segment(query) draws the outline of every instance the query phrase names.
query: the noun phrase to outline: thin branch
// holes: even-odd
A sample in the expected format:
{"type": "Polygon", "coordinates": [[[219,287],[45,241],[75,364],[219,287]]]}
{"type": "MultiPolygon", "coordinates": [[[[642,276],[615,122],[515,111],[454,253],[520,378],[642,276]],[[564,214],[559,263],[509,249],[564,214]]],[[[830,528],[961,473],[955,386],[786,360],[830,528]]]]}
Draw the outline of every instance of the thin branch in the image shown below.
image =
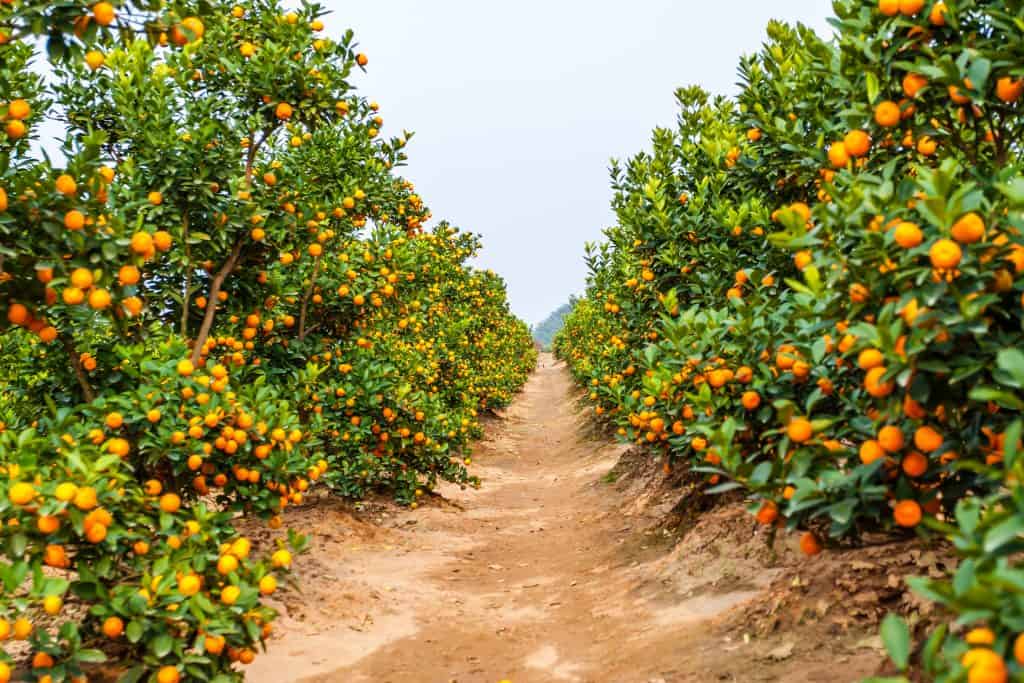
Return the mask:
{"type": "Polygon", "coordinates": [[[67,337],[61,334],[60,339],[62,344],[69,357],[70,362],[75,372],[77,380],[82,390],[83,396],[87,403],[91,403],[95,398],[95,393],[89,382],[81,363],[80,356],[75,348],[73,342],[67,337]]]}
{"type": "Polygon", "coordinates": [[[303,341],[306,336],[306,323],[308,308],[308,304],[314,291],[317,276],[320,268],[321,256],[315,256],[313,271],[308,289],[305,294],[302,301],[300,312],[298,336],[299,341],[303,341]]]}
{"type": "Polygon", "coordinates": [[[230,255],[211,282],[205,314],[198,334],[195,340],[191,358],[192,364],[197,364],[200,359],[202,349],[210,333],[215,315],[219,293],[224,282],[237,265],[245,239],[241,237],[235,244],[230,255]]]}

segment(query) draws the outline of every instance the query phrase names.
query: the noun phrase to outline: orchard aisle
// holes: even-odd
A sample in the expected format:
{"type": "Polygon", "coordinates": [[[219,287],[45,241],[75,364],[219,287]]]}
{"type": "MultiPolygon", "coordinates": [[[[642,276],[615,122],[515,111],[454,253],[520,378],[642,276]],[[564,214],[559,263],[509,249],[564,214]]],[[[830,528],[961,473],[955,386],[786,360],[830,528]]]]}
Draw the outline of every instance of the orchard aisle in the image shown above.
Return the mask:
{"type": "MultiPolygon", "coordinates": [[[[314,559],[323,567],[306,599],[323,603],[301,620],[289,614],[282,620],[282,635],[249,670],[249,679],[261,683],[296,681],[492,683],[507,679],[515,683],[558,681],[598,682],[701,681],[722,670],[723,638],[712,634],[706,619],[758,594],[749,588],[689,599],[668,593],[645,563],[661,551],[646,546],[638,519],[624,516],[622,494],[601,480],[622,452],[603,437],[597,442],[584,439],[570,379],[563,365],[546,353],[521,395],[478,447],[474,469],[485,481],[480,491],[443,488],[446,501],[389,517],[386,529],[374,528],[339,512],[338,524],[358,527],[345,540],[331,539],[329,511],[314,530],[314,549],[302,562],[314,559]],[[342,623],[330,623],[334,607],[342,623]]],[[[780,680],[756,674],[758,662],[747,661],[723,680],[780,680]]],[[[792,677],[785,680],[830,680],[834,678],[792,677]]]]}

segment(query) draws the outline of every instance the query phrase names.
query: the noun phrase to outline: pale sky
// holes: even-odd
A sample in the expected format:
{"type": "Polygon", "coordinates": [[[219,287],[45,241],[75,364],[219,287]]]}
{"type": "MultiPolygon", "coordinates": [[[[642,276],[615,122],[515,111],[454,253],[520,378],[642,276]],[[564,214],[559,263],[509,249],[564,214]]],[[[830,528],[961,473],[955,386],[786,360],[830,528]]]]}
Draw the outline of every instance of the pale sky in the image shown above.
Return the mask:
{"type": "Polygon", "coordinates": [[[368,73],[353,78],[363,95],[380,102],[385,134],[396,135],[403,127],[416,133],[408,148],[411,163],[401,172],[414,182],[435,216],[483,236],[484,248],[478,265],[494,269],[507,280],[513,312],[534,325],[584,286],[583,246],[615,219],[609,208],[608,160],[630,156],[647,145],[652,128],[675,122],[674,89],[695,83],[714,93],[736,93],[738,57],[761,47],[769,18],[806,23],[823,35],[830,35],[831,0],[631,0],[519,0],[513,3],[472,0],[387,0],[383,2],[327,1],[326,33],[336,37],[349,26],[369,58],[368,73]]]}

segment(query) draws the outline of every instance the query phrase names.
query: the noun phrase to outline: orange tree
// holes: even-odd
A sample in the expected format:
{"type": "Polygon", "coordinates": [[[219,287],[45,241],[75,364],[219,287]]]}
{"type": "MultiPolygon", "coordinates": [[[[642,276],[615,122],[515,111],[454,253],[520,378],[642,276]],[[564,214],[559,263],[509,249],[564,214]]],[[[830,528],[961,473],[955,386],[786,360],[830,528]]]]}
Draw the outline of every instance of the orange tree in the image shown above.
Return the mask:
{"type": "Polygon", "coordinates": [[[237,680],[270,631],[274,612],[264,604],[306,542],[296,535],[261,559],[231,525],[236,513],[258,515],[275,528],[318,480],[351,497],[381,486],[408,503],[441,478],[470,484],[468,449],[479,411],[504,405],[525,379],[534,359],[527,329],[509,313],[501,280],[466,265],[480,243],[445,226],[424,233],[429,212],[410,184],[396,175],[408,134],[385,141],[378,105],[353,94],[349,78],[369,61],[354,49],[351,32],[338,41],[323,36],[319,5],[286,12],[274,1],[232,3],[19,3],[0,6],[0,77],[8,94],[0,143],[0,287],[4,300],[0,466],[4,475],[0,639],[23,641],[0,657],[0,681],[10,680],[15,663],[33,680],[84,680],[89,665],[113,657],[127,680],[237,680]],[[35,157],[28,147],[48,109],[68,124],[62,169],[35,157]],[[46,34],[57,83],[48,87],[28,69],[36,34],[46,34]]]}
{"type": "MultiPolygon", "coordinates": [[[[1018,675],[1024,658],[1011,564],[1018,533],[1016,453],[1020,434],[1019,353],[1021,323],[1019,154],[1011,141],[1020,133],[1019,100],[1024,92],[1018,35],[1019,3],[846,0],[835,3],[837,38],[827,44],[805,30],[772,25],[766,48],[741,63],[744,87],[735,106],[720,105],[688,128],[685,108],[678,137],[656,131],[654,152],[633,160],[628,205],[593,263],[588,299],[579,303],[557,346],[625,437],[655,445],[655,452],[687,460],[721,484],[716,490],[742,488],[761,523],[808,530],[801,542],[806,553],[819,553],[827,539],[854,538],[864,529],[947,534],[969,558],[953,580],[916,585],[960,614],[962,622],[988,622],[962,639],[939,633],[925,654],[923,666],[942,680],[1000,681],[1018,675]],[[688,230],[687,217],[698,216],[714,206],[713,219],[688,230]],[[730,220],[746,205],[754,224],[730,220]],[[737,237],[764,238],[751,247],[737,237]]],[[[884,635],[907,667],[904,634],[891,620],[884,635]]]]}

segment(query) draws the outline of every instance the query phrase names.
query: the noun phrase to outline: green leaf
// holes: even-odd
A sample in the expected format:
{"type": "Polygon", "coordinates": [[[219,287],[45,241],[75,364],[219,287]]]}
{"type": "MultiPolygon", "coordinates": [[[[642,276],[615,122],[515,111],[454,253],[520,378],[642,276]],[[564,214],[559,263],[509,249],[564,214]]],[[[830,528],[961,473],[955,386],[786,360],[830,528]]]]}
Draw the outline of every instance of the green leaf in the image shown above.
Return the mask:
{"type": "Polygon", "coordinates": [[[154,639],[151,644],[151,649],[156,657],[162,658],[170,652],[173,646],[173,639],[167,634],[162,634],[154,639]]]}
{"type": "Polygon", "coordinates": [[[891,612],[884,618],[880,631],[881,638],[890,657],[900,671],[906,671],[909,664],[910,649],[911,645],[909,628],[903,619],[891,612]]]}
{"type": "Polygon", "coordinates": [[[988,531],[985,536],[983,547],[986,553],[992,553],[1024,532],[1024,518],[1014,515],[1005,520],[988,531]]]}

